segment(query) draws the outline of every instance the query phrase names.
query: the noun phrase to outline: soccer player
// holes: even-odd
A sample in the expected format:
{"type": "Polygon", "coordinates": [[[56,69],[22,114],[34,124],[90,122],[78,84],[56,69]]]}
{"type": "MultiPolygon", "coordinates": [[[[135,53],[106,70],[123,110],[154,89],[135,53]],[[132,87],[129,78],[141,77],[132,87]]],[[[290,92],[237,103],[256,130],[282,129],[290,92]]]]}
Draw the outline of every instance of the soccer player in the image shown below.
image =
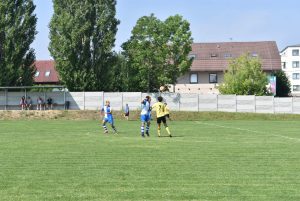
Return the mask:
{"type": "Polygon", "coordinates": [[[162,121],[164,125],[166,130],[169,135],[169,137],[172,137],[171,133],[166,122],[165,111],[165,105],[166,104],[162,103],[163,99],[160,95],[157,99],[159,101],[153,105],[152,108],[153,109],[155,109],[157,118],[158,132],[158,137],[160,137],[161,133],[161,123],[162,121]]]}
{"type": "Polygon", "coordinates": [[[142,107],[141,114],[141,136],[144,137],[145,137],[144,132],[145,134],[145,124],[146,126],[146,134],[148,137],[150,136],[149,131],[150,127],[151,113],[151,109],[150,105],[151,101],[151,97],[150,96],[146,96],[146,98],[142,101],[141,102],[141,109],[142,107]]]}
{"type": "Polygon", "coordinates": [[[103,115],[104,112],[104,117],[102,122],[102,126],[104,130],[105,135],[106,134],[108,133],[108,128],[107,130],[106,124],[107,122],[111,124],[112,129],[113,129],[115,134],[117,134],[117,131],[115,126],[114,125],[114,121],[111,108],[110,105],[110,101],[106,100],[105,105],[102,109],[101,111],[103,115]]]}

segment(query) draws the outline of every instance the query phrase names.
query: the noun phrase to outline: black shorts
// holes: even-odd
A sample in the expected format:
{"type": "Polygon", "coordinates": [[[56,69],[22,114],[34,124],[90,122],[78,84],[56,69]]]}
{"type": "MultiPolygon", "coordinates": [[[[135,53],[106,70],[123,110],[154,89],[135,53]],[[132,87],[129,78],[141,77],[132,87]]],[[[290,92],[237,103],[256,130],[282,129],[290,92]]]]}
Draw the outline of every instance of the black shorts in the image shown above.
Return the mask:
{"type": "Polygon", "coordinates": [[[124,116],[129,116],[129,112],[125,113],[124,112],[124,116]]]}
{"type": "Polygon", "coordinates": [[[170,118],[169,114],[166,114],[165,116],[166,118],[170,118]]]}
{"type": "Polygon", "coordinates": [[[157,118],[157,123],[160,124],[161,122],[166,123],[166,117],[164,116],[160,117],[157,118]]]}

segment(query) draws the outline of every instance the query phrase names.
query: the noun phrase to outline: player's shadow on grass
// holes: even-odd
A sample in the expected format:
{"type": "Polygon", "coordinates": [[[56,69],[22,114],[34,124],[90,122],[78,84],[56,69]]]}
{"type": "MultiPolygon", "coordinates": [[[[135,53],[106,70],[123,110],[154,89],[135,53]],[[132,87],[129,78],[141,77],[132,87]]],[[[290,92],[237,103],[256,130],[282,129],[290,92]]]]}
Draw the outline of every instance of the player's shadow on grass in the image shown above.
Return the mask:
{"type": "Polygon", "coordinates": [[[172,135],[172,137],[166,136],[160,136],[160,138],[180,138],[185,136],[175,135],[176,136],[172,135]]]}

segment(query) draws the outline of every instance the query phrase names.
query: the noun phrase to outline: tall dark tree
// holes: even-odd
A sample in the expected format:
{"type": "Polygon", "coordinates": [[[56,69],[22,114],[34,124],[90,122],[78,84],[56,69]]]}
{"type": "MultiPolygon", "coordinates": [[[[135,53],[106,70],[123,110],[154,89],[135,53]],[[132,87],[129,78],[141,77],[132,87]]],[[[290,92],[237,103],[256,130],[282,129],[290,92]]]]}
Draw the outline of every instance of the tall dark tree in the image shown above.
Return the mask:
{"type": "Polygon", "coordinates": [[[51,54],[56,62],[56,68],[59,73],[61,81],[67,86],[69,90],[75,91],[90,90],[88,91],[105,90],[109,90],[111,77],[110,76],[110,68],[115,62],[113,55],[112,48],[114,47],[115,37],[117,30],[117,26],[120,22],[115,18],[116,12],[116,0],[71,0],[65,1],[57,0],[53,0],[54,6],[54,12],[50,24],[50,44],[49,49],[51,54]]]}
{"type": "Polygon", "coordinates": [[[132,87],[129,86],[129,90],[154,91],[158,89],[161,85],[170,84],[174,84],[179,76],[188,71],[193,61],[187,57],[191,49],[192,40],[188,22],[178,15],[172,16],[163,21],[159,20],[152,14],[149,16],[145,16],[140,18],[133,29],[131,38],[126,42],[122,46],[125,55],[128,60],[130,69],[129,71],[131,80],[132,87]]]}
{"type": "Polygon", "coordinates": [[[278,71],[277,71],[272,75],[276,76],[276,96],[281,97],[288,97],[290,95],[291,91],[291,85],[289,80],[287,76],[284,72],[285,71],[280,70],[278,71]]]}
{"type": "Polygon", "coordinates": [[[0,2],[0,86],[29,86],[33,84],[33,77],[36,70],[34,64],[35,59],[35,55],[34,51],[30,46],[34,40],[36,33],[37,35],[36,28],[37,18],[34,13],[35,7],[32,0],[6,0],[0,2]]]}

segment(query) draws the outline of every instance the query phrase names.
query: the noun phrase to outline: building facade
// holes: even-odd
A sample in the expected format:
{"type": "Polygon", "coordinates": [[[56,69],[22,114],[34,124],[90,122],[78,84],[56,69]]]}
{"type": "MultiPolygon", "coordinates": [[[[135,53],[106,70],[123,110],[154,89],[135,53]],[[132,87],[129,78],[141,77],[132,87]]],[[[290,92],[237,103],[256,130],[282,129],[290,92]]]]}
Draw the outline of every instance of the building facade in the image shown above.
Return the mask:
{"type": "Polygon", "coordinates": [[[282,50],[280,54],[281,56],[281,67],[282,69],[286,74],[290,81],[291,85],[291,89],[292,95],[300,96],[300,44],[298,45],[288,46],[284,49],[282,50]]]}
{"type": "Polygon", "coordinates": [[[189,56],[194,58],[190,71],[186,74],[178,79],[173,91],[178,92],[186,92],[206,94],[218,94],[218,86],[224,81],[224,73],[228,66],[230,60],[239,57],[244,54],[248,54],[261,60],[263,71],[269,74],[274,71],[281,69],[281,63],[279,51],[276,42],[272,41],[263,41],[261,42],[231,42],[209,43],[194,43],[192,46],[192,50],[189,56]]]}

